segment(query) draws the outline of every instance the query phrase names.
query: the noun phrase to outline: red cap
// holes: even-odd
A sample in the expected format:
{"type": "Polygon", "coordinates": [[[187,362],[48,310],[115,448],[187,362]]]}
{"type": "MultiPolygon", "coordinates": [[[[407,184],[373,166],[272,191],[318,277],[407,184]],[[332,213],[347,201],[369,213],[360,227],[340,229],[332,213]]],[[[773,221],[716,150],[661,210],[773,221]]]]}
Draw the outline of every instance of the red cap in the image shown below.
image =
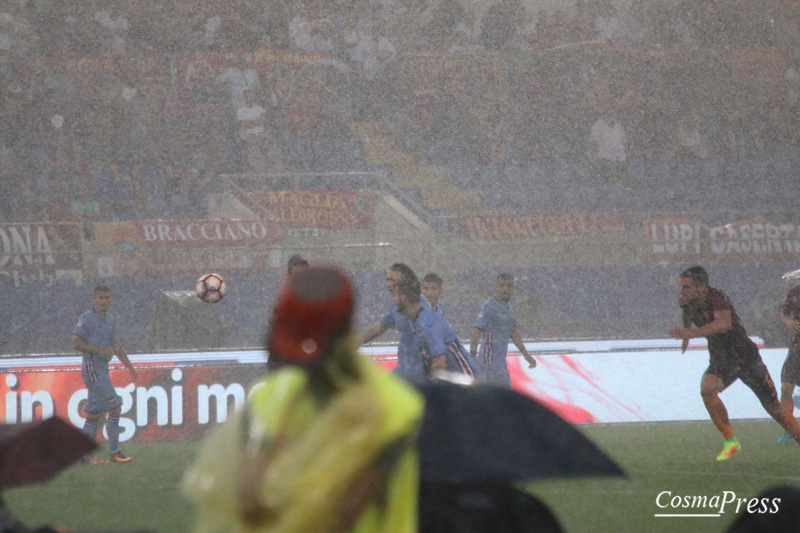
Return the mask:
{"type": "Polygon", "coordinates": [[[277,300],[266,345],[270,355],[291,364],[304,365],[317,361],[328,351],[332,342],[350,329],[354,306],[354,291],[351,280],[340,270],[330,267],[314,267],[307,270],[302,271],[284,283],[277,300]]]}

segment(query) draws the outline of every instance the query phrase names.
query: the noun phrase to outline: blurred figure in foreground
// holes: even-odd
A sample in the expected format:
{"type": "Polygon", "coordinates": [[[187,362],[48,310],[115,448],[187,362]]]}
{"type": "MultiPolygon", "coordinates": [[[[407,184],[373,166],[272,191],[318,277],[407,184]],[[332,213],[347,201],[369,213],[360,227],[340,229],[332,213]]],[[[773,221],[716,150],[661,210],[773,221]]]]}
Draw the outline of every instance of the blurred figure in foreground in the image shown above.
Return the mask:
{"type": "Polygon", "coordinates": [[[357,353],[358,339],[352,325],[355,298],[351,281],[337,269],[312,267],[286,280],[278,298],[266,343],[270,356],[283,360],[284,366],[254,387],[246,405],[206,440],[194,467],[186,474],[185,491],[195,501],[199,513],[196,531],[333,531],[417,532],[418,459],[415,444],[424,406],[420,395],[399,379],[385,373],[357,353]]]}

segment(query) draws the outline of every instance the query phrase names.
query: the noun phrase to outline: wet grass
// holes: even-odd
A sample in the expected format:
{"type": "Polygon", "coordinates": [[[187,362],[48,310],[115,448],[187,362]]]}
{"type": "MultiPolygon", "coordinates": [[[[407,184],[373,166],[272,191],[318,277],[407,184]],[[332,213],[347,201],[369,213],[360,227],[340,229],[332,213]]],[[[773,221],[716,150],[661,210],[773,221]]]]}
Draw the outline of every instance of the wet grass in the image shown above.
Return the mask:
{"type": "MultiPolygon", "coordinates": [[[[800,486],[800,449],[792,443],[778,445],[775,440],[782,430],[773,421],[735,421],[734,426],[743,446],[743,452],[725,464],[714,461],[723,441],[710,422],[584,426],[583,431],[623,467],[629,476],[619,479],[605,478],[538,481],[529,485],[530,490],[550,507],[568,532],[723,532],[734,518],[735,509],[729,505],[720,518],[655,518],[656,513],[702,512],[698,509],[660,509],[655,502],[660,492],[669,490],[674,495],[714,496],[730,490],[743,499],[753,497],[766,488],[781,485],[800,486]]],[[[197,443],[173,443],[129,443],[123,449],[136,460],[128,465],[73,466],[45,484],[6,491],[3,495],[15,515],[29,526],[56,525],[79,531],[138,531],[183,532],[191,528],[193,511],[180,494],[180,481],[197,448],[197,443]]]]}

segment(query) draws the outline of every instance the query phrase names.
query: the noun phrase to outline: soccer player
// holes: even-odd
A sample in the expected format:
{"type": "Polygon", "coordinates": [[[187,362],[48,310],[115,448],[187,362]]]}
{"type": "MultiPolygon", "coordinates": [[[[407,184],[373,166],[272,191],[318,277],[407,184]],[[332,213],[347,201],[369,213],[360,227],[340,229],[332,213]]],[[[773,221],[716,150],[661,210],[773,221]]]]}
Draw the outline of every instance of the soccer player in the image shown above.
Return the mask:
{"type": "Polygon", "coordinates": [[[287,263],[287,276],[290,278],[296,275],[296,274],[309,268],[309,262],[303,257],[299,254],[293,254],[289,259],[287,263]]]}
{"type": "Polygon", "coordinates": [[[718,395],[739,378],[753,391],[766,411],[800,444],[800,427],[794,417],[781,406],[774,384],[755,344],[748,336],[729,298],[723,291],[709,286],[709,276],[702,266],[692,266],[681,273],[679,304],[683,313],[683,326],[671,328],[670,334],[673,338],[682,340],[682,352],[686,351],[690,339],[703,336],[708,340],[709,365],[701,380],[701,396],[712,421],[725,439],[724,447],[717,457],[717,461],[726,461],[741,451],[741,445],[731,426],[726,407],[718,395]]]}
{"type": "Polygon", "coordinates": [[[245,405],[205,441],[195,464],[184,480],[184,488],[196,505],[198,516],[196,531],[242,531],[415,533],[417,529],[419,463],[416,444],[423,411],[423,398],[404,381],[385,373],[357,352],[359,341],[351,323],[356,299],[351,281],[337,269],[315,266],[286,281],[278,297],[266,342],[269,353],[285,362],[282,368],[254,387],[245,405]]]}
{"type": "Polygon", "coordinates": [[[426,373],[431,374],[444,371],[465,374],[471,378],[474,378],[478,368],[475,358],[470,356],[459,340],[455,331],[442,315],[421,305],[421,288],[418,280],[409,278],[397,282],[392,296],[398,311],[408,319],[413,335],[413,340],[409,348],[409,352],[423,361],[426,373]]]}
{"type": "Polygon", "coordinates": [[[514,290],[514,279],[512,275],[507,273],[500,273],[497,278],[494,295],[482,304],[477,318],[473,326],[470,338],[470,353],[478,358],[481,369],[480,379],[493,384],[510,387],[511,382],[506,359],[508,350],[509,338],[511,340],[529,364],[529,368],[535,368],[536,360],[528,353],[517,327],[514,307],[511,300],[514,290]]]}
{"type": "Polygon", "coordinates": [[[431,271],[422,278],[422,294],[426,297],[430,304],[432,310],[444,316],[446,309],[445,304],[440,303],[439,300],[443,292],[443,280],[439,275],[431,271]]]}
{"type": "MultiPolygon", "coordinates": [[[[794,409],[793,398],[793,393],[796,385],[800,385],[800,284],[790,289],[779,315],[780,320],[791,335],[789,349],[781,371],[781,389],[780,402],[784,409],[791,415],[794,409]]],[[[785,431],[777,441],[782,443],[791,440],[792,435],[785,431]]]]}
{"type": "MultiPolygon", "coordinates": [[[[119,420],[121,412],[122,400],[111,383],[109,371],[109,362],[115,355],[127,368],[133,381],[137,378],[137,372],[127,356],[127,352],[117,336],[117,317],[108,312],[112,304],[112,294],[109,287],[101,285],[94,289],[91,309],[81,314],[71,336],[71,347],[82,354],[82,377],[88,391],[88,400],[84,410],[86,414],[83,431],[90,439],[95,440],[97,431],[105,421],[111,461],[118,463],[128,463],[133,460],[119,450],[119,420]]],[[[108,462],[93,455],[84,459],[85,464],[104,464],[108,462]]]]}
{"type": "MultiPolygon", "coordinates": [[[[291,279],[298,274],[310,268],[309,262],[304,257],[299,254],[294,254],[287,260],[287,279],[291,279]]],[[[266,372],[269,373],[273,372],[278,369],[282,363],[278,358],[268,357],[266,364],[266,372]]],[[[268,324],[272,324],[272,318],[269,318],[268,324]]]]}
{"type": "MultiPolygon", "coordinates": [[[[361,344],[367,343],[381,335],[391,328],[397,328],[399,335],[399,339],[397,348],[398,354],[398,362],[392,372],[403,377],[422,376],[427,373],[423,361],[419,356],[408,349],[414,339],[414,335],[407,317],[397,310],[396,305],[392,300],[385,315],[361,335],[361,344]]],[[[403,279],[419,281],[417,275],[409,266],[403,263],[395,263],[386,271],[385,284],[390,296],[394,294],[396,284],[403,279]]],[[[419,303],[425,308],[430,309],[430,304],[424,295],[419,303]]]]}

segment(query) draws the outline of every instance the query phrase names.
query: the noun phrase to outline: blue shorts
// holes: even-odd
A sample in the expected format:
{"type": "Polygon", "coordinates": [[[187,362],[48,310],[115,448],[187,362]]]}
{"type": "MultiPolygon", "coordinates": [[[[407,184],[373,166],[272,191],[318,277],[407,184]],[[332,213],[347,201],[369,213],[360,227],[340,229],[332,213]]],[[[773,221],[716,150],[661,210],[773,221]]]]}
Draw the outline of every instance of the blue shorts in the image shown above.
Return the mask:
{"type": "Polygon", "coordinates": [[[88,396],[88,401],[83,411],[94,413],[101,413],[109,411],[122,406],[122,398],[117,394],[115,389],[109,379],[102,380],[87,384],[88,396]]]}

